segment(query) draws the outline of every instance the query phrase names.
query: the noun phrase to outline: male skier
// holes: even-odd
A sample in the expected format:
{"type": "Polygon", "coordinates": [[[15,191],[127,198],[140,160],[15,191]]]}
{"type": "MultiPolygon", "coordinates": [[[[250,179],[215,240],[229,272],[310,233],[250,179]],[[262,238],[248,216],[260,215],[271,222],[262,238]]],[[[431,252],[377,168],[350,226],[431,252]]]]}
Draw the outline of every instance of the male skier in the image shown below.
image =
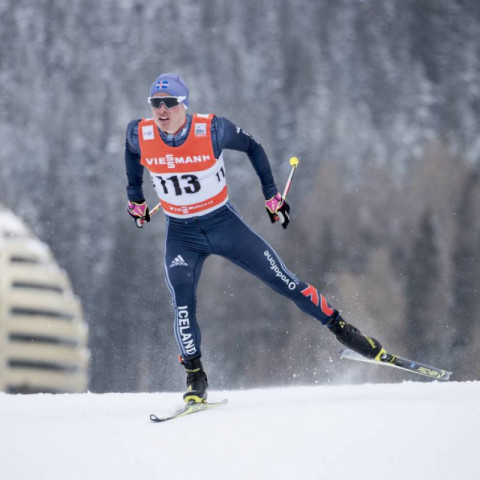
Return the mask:
{"type": "Polygon", "coordinates": [[[185,402],[204,402],[207,398],[207,377],[201,362],[201,336],[196,317],[196,290],[203,263],[211,253],[223,256],[260,279],[276,291],[292,300],[301,310],[317,319],[333,333],[341,343],[369,358],[378,358],[382,351],[379,341],[362,334],[358,329],[345,321],[314,286],[300,280],[288,270],[273,248],[248,226],[229,202],[223,151],[229,149],[245,152],[260,179],[267,211],[272,223],[279,222],[286,229],[289,223],[289,206],[276,187],[268,159],[262,146],[251,136],[225,118],[209,114],[188,114],[189,91],[181,75],[166,73],[156,78],[150,88],[148,100],[151,108],[152,118],[132,120],[127,127],[125,156],[127,179],[128,212],[139,227],[150,220],[149,209],[145,201],[142,186],[144,168],[148,170],[166,217],[165,270],[167,284],[171,292],[174,310],[174,328],[181,359],[187,374],[187,389],[183,397],[185,402]]]}

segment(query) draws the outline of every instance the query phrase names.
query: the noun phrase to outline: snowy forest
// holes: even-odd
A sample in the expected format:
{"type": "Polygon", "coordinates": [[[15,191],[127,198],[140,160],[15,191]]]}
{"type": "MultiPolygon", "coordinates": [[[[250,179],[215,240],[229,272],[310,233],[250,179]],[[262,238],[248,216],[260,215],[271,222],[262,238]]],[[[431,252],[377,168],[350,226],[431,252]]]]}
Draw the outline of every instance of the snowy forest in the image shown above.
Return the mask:
{"type": "MultiPolygon", "coordinates": [[[[162,213],[138,230],[126,212],[124,149],[126,126],[131,119],[150,116],[147,99],[151,82],[162,72],[180,72],[190,89],[190,111],[223,115],[251,134],[265,147],[278,187],[282,189],[289,172],[288,158],[298,155],[300,162],[289,197],[291,221],[287,231],[269,222],[259,181],[247,157],[236,152],[224,152],[231,201],[249,224],[269,242],[298,277],[316,286],[347,320],[381,341],[389,351],[454,371],[454,380],[480,379],[480,41],[480,3],[473,0],[282,0],[206,1],[77,0],[0,0],[0,202],[26,221],[70,275],[75,293],[81,298],[90,333],[90,390],[94,392],[181,391],[185,380],[173,334],[173,309],[164,277],[163,244],[165,221],[162,213]]],[[[405,380],[405,374],[373,366],[355,365],[338,359],[341,346],[325,328],[247,273],[217,256],[206,261],[198,291],[197,315],[202,329],[204,363],[213,389],[282,385],[405,380]]],[[[145,192],[151,208],[158,202],[145,174],[145,192]]]]}

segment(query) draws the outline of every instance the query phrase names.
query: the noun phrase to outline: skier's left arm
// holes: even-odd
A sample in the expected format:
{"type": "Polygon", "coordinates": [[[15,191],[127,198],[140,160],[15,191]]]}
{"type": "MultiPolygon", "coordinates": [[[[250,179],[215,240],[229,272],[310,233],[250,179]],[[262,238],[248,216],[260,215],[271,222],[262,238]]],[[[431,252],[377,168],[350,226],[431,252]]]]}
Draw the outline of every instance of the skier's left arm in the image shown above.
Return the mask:
{"type": "Polygon", "coordinates": [[[289,222],[289,206],[279,192],[274,180],[272,172],[268,158],[261,144],[257,142],[255,138],[240,128],[224,117],[214,117],[212,123],[212,137],[215,156],[218,157],[223,149],[230,149],[245,152],[260,179],[265,200],[265,205],[272,223],[279,221],[285,229],[289,222]]]}

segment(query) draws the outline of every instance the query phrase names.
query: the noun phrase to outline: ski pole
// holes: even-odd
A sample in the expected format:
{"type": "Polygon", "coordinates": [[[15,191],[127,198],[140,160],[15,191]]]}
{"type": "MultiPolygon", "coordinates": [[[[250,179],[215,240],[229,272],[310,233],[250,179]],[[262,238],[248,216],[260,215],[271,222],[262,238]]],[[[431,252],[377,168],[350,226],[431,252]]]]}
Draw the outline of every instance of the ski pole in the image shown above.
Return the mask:
{"type": "Polygon", "coordinates": [[[158,203],[150,212],[150,216],[153,216],[161,207],[161,203],[158,203]]]}
{"type": "Polygon", "coordinates": [[[289,161],[289,162],[292,167],[288,178],[285,187],[282,197],[284,201],[285,200],[291,187],[295,171],[298,165],[299,161],[300,160],[296,157],[291,157],[289,161]]]}

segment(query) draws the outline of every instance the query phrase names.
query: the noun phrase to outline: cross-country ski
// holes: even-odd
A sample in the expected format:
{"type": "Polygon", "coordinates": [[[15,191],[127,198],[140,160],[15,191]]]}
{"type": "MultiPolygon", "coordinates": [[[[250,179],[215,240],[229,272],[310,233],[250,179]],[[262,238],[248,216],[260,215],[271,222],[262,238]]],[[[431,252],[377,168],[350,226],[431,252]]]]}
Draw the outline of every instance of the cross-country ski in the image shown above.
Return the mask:
{"type": "Polygon", "coordinates": [[[184,416],[214,408],[224,405],[229,401],[226,398],[221,401],[217,402],[190,402],[177,411],[171,415],[164,417],[159,417],[154,414],[150,414],[150,419],[152,422],[159,423],[179,418],[184,416]]]}
{"type": "Polygon", "coordinates": [[[340,352],[341,358],[357,361],[392,367],[400,369],[421,375],[435,380],[446,381],[450,379],[452,372],[412,360],[394,355],[386,352],[379,356],[378,360],[367,358],[349,349],[344,349],[340,352]]]}

